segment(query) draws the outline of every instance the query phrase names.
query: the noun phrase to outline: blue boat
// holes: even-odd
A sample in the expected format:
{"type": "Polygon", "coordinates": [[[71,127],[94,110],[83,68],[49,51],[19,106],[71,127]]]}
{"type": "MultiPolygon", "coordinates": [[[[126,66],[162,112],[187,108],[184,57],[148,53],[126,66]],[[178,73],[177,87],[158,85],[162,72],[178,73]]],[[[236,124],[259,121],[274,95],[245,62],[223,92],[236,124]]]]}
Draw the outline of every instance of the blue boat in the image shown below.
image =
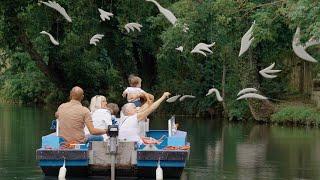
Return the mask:
{"type": "Polygon", "coordinates": [[[95,141],[85,144],[75,145],[73,149],[62,149],[60,145],[64,141],[55,134],[52,134],[42,137],[42,147],[36,151],[36,155],[39,165],[46,176],[58,176],[59,170],[65,159],[67,171],[67,176],[110,176],[112,167],[112,155],[115,154],[115,175],[118,177],[147,177],[154,178],[158,162],[159,161],[163,171],[164,178],[179,178],[181,175],[189,157],[190,149],[190,145],[187,141],[187,132],[183,131],[175,130],[169,127],[168,130],[152,130],[145,132],[145,136],[163,140],[160,144],[152,145],[139,145],[135,142],[117,141],[117,153],[112,153],[110,149],[110,141],[105,142],[95,141]]]}

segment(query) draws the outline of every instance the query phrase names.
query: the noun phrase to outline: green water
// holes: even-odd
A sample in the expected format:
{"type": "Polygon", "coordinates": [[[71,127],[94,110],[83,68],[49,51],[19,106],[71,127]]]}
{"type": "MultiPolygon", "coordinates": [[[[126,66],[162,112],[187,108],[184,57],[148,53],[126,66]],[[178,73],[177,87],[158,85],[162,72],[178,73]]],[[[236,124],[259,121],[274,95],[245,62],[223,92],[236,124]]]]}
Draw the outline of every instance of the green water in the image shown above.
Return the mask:
{"type": "MultiPolygon", "coordinates": [[[[188,131],[189,140],[192,145],[190,157],[183,175],[181,179],[199,180],[206,179],[244,179],[248,180],[255,179],[320,179],[320,131],[317,129],[281,127],[277,126],[233,124],[223,123],[215,119],[196,119],[185,117],[177,117],[177,121],[180,125],[180,129],[188,131]]],[[[41,136],[50,132],[48,127],[53,116],[53,112],[45,109],[28,107],[17,107],[5,105],[0,105],[0,180],[5,179],[57,179],[55,178],[45,178],[42,174],[41,170],[37,165],[35,158],[35,151],[40,145],[41,136]]],[[[168,116],[152,118],[151,129],[157,129],[166,128],[166,120],[168,116]]]]}

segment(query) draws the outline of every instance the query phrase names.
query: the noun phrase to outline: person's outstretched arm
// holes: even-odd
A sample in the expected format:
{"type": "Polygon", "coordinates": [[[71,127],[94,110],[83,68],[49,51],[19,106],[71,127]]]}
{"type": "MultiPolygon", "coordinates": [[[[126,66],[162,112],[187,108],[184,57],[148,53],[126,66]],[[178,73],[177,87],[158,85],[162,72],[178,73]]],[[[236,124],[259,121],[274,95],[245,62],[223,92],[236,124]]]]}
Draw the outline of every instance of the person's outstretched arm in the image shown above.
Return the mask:
{"type": "Polygon", "coordinates": [[[166,93],[163,93],[162,97],[157,100],[144,110],[140,112],[138,112],[137,116],[138,120],[143,120],[159,107],[162,102],[166,99],[167,99],[168,96],[170,96],[170,93],[168,92],[164,92],[166,93]]]}
{"type": "Polygon", "coordinates": [[[87,111],[84,118],[85,125],[86,125],[90,133],[90,134],[95,135],[101,135],[106,134],[107,130],[105,129],[103,129],[95,128],[93,124],[91,115],[88,109],[87,111]]]}
{"type": "Polygon", "coordinates": [[[106,134],[107,130],[105,129],[94,128],[94,127],[93,123],[89,121],[90,122],[87,122],[85,123],[90,133],[90,134],[95,135],[101,135],[106,134]]]}

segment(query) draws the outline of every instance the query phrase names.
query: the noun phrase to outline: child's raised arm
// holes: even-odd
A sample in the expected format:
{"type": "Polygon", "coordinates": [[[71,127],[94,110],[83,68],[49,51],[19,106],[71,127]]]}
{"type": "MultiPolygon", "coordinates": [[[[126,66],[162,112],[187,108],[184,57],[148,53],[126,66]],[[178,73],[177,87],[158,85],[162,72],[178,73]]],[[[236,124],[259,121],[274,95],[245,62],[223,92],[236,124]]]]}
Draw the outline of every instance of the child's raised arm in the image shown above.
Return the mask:
{"type": "Polygon", "coordinates": [[[128,89],[125,89],[122,94],[123,97],[126,97],[128,93],[127,90],[128,89]]]}

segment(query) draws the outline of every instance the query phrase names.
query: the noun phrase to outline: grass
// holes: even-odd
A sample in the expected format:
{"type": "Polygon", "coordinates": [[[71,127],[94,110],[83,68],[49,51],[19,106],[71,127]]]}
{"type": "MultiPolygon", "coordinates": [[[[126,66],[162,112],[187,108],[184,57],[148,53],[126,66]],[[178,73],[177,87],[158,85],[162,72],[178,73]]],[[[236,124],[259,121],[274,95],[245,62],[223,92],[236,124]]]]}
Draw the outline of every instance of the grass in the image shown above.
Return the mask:
{"type": "Polygon", "coordinates": [[[289,104],[279,107],[278,111],[271,116],[271,122],[279,124],[283,124],[302,125],[306,125],[315,126],[319,127],[320,123],[320,111],[315,108],[314,107],[300,104],[287,105],[289,104]]]}

